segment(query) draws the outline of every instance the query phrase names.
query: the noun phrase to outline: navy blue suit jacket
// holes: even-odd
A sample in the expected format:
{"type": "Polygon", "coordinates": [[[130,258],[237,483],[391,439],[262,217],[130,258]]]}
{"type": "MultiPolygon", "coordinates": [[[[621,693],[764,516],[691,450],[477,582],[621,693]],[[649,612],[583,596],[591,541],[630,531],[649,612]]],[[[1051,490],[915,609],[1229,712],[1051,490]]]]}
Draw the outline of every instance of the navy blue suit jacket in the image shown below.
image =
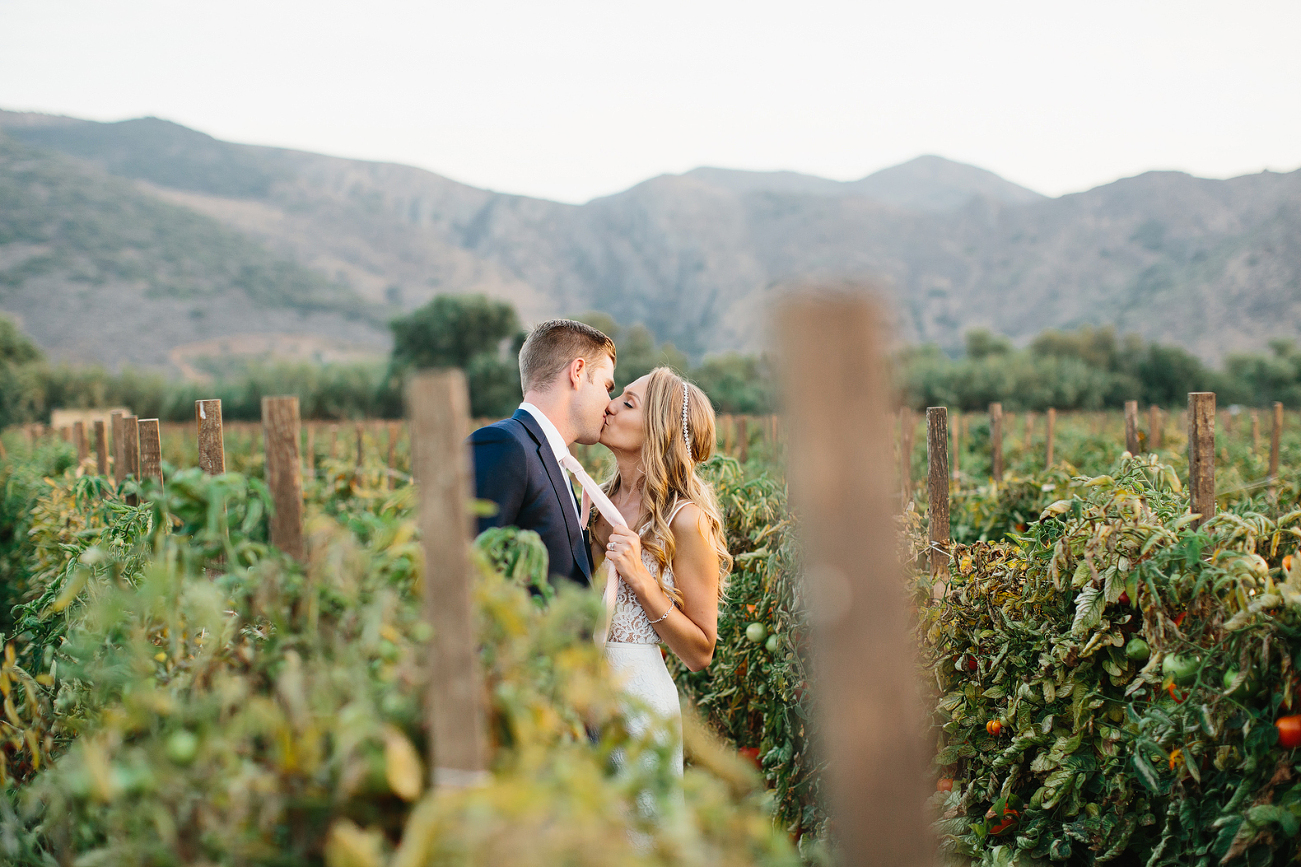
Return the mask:
{"type": "Polygon", "coordinates": [[[566,478],[537,420],[521,408],[511,418],[478,429],[469,436],[473,457],[476,497],[494,502],[499,508],[494,516],[478,518],[478,532],[497,526],[513,526],[537,532],[547,549],[552,580],[558,575],[588,586],[591,580],[592,564],[584,527],[580,527],[566,478]]]}

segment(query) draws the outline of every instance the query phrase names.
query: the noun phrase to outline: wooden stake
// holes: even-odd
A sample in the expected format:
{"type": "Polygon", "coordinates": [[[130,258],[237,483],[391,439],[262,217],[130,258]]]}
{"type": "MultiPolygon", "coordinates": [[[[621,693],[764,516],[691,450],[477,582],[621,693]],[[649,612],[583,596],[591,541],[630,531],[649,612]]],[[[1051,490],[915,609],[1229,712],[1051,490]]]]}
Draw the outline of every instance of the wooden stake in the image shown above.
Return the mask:
{"type": "Polygon", "coordinates": [[[108,473],[108,446],[106,434],[106,425],[101,418],[93,423],[96,457],[96,471],[99,476],[106,477],[108,473]]]}
{"type": "Polygon", "coordinates": [[[77,454],[77,460],[79,465],[89,458],[90,451],[84,422],[80,421],[75,421],[72,426],[72,440],[76,448],[77,454]]]}
{"type": "Polygon", "coordinates": [[[355,465],[357,469],[361,468],[364,458],[364,428],[362,423],[358,422],[355,426],[356,450],[356,460],[355,465]]]}
{"type": "Polygon", "coordinates": [[[305,561],[305,551],[302,522],[302,482],[299,449],[300,417],[298,398],[293,396],[283,397],[263,397],[261,404],[266,468],[265,477],[272,496],[274,512],[270,520],[270,542],[296,560],[305,561]]]}
{"type": "Polygon", "coordinates": [[[991,451],[991,474],[994,481],[998,482],[1002,481],[1004,468],[1003,463],[1003,417],[1001,403],[996,402],[989,405],[991,451]]]}
{"type": "Polygon", "coordinates": [[[911,463],[914,441],[914,435],[916,424],[914,414],[910,407],[906,407],[900,409],[899,418],[899,476],[901,488],[901,506],[905,508],[913,497],[913,487],[911,473],[911,463]]]}
{"type": "Polygon", "coordinates": [[[112,440],[113,476],[115,484],[120,486],[125,478],[127,471],[124,450],[124,412],[115,411],[110,414],[112,440]]]}
{"type": "Polygon", "coordinates": [[[789,301],[779,316],[787,398],[791,497],[800,520],[813,627],[815,708],[827,757],[825,789],[843,864],[918,867],[935,864],[935,842],[924,807],[928,756],[903,579],[899,569],[892,518],[888,386],[881,354],[885,342],[875,310],[860,296],[789,301]],[[826,374],[809,380],[793,371],[819,369],[826,374]],[[870,659],[890,664],[864,664],[870,659]]]}
{"type": "Polygon", "coordinates": [[[331,437],[329,457],[332,461],[337,458],[338,449],[339,431],[338,425],[335,424],[330,427],[331,437]]]}
{"type": "Polygon", "coordinates": [[[1045,465],[1047,469],[1051,469],[1054,464],[1054,450],[1055,428],[1057,414],[1056,409],[1049,407],[1046,413],[1046,442],[1045,465]]]}
{"type": "Polygon", "coordinates": [[[1280,402],[1274,402],[1273,407],[1273,422],[1271,434],[1271,445],[1268,470],[1268,475],[1271,485],[1271,495],[1276,496],[1275,486],[1278,474],[1281,433],[1284,421],[1284,405],[1280,402]]]}
{"type": "Polygon", "coordinates": [[[390,489],[395,487],[396,448],[398,427],[394,421],[387,424],[387,459],[386,464],[387,468],[386,487],[390,489]]]}
{"type": "Polygon", "coordinates": [[[316,463],[316,458],[314,444],[316,426],[313,422],[309,422],[304,425],[305,429],[305,448],[306,466],[309,472],[314,472],[316,463]]]}
{"type": "Polygon", "coordinates": [[[1162,413],[1161,408],[1154,404],[1149,406],[1149,451],[1155,452],[1162,447],[1163,435],[1162,422],[1161,417],[1162,413]]]}
{"type": "Polygon", "coordinates": [[[161,439],[160,424],[158,419],[143,419],[138,421],[139,453],[139,473],[141,479],[152,479],[162,484],[161,456],[161,439]]]}
{"type": "Polygon", "coordinates": [[[197,430],[197,443],[199,466],[204,473],[210,475],[219,475],[225,473],[224,438],[221,399],[195,400],[195,414],[197,430]]]}
{"type": "MultiPolygon", "coordinates": [[[[122,417],[122,452],[124,477],[136,480],[140,480],[138,418],[132,415],[122,417]]],[[[127,504],[133,506],[138,505],[138,496],[130,493],[126,498],[127,504]]]]}
{"type": "Polygon", "coordinates": [[[748,450],[749,442],[747,420],[747,416],[743,415],[738,418],[738,459],[743,465],[748,459],[748,450]]]}
{"type": "Polygon", "coordinates": [[[723,416],[724,422],[724,437],[723,450],[724,454],[731,456],[733,452],[735,443],[735,420],[732,414],[727,414],[723,416]]]}
{"type": "Polygon", "coordinates": [[[1035,413],[1028,410],[1025,414],[1023,435],[1022,450],[1028,451],[1031,445],[1033,430],[1035,413]]]}
{"type": "Polygon", "coordinates": [[[62,441],[65,442],[71,443],[72,439],[71,430],[70,426],[61,426],[59,429],[59,436],[62,441]]]}
{"type": "Polygon", "coordinates": [[[425,618],[433,630],[427,710],[428,732],[433,745],[432,784],[438,787],[458,787],[477,784],[487,777],[486,713],[483,703],[483,682],[478,668],[468,553],[471,526],[467,503],[473,489],[465,439],[468,435],[468,394],[461,370],[420,373],[409,379],[406,402],[411,414],[411,443],[425,565],[423,582],[425,618]]]}
{"type": "Polygon", "coordinates": [[[931,570],[934,577],[942,572],[947,573],[950,545],[949,485],[948,457],[949,447],[947,407],[932,407],[927,409],[928,499],[928,518],[931,549],[931,570]]]}
{"type": "Polygon", "coordinates": [[[1124,405],[1125,438],[1126,450],[1132,455],[1136,456],[1141,453],[1138,434],[1138,400],[1127,400],[1124,405]]]}
{"type": "Polygon", "coordinates": [[[1257,409],[1251,409],[1251,431],[1253,444],[1252,449],[1253,456],[1258,456],[1260,452],[1260,433],[1259,414],[1257,409]]]}
{"type": "Polygon", "coordinates": [[[1189,430],[1188,435],[1191,512],[1202,516],[1193,523],[1199,527],[1215,514],[1215,442],[1216,396],[1213,392],[1189,393],[1189,430]]]}

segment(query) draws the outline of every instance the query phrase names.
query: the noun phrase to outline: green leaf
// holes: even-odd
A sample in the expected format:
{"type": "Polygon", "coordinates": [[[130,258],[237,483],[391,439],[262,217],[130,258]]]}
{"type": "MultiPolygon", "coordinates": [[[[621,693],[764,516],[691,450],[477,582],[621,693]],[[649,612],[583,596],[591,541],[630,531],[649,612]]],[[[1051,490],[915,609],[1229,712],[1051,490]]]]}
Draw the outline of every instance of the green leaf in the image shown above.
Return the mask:
{"type": "Polygon", "coordinates": [[[1077,595],[1075,605],[1076,611],[1071,630],[1072,634],[1082,635],[1100,624],[1106,599],[1097,587],[1089,586],[1081,590],[1077,595]]]}

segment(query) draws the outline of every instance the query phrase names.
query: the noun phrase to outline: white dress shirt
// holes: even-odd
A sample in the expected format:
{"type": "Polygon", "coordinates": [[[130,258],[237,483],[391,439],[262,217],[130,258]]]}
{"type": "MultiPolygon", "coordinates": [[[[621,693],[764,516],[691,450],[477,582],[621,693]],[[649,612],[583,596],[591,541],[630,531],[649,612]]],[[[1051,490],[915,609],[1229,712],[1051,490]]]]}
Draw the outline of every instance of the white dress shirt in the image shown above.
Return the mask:
{"type": "Polygon", "coordinates": [[[576,515],[581,519],[579,504],[574,495],[572,478],[569,472],[563,465],[563,459],[570,454],[568,447],[558,430],[552,422],[540,409],[528,402],[522,402],[518,407],[533,416],[541,428],[548,443],[553,451],[557,462],[566,480],[566,486],[571,496],[571,501],[576,515]]]}

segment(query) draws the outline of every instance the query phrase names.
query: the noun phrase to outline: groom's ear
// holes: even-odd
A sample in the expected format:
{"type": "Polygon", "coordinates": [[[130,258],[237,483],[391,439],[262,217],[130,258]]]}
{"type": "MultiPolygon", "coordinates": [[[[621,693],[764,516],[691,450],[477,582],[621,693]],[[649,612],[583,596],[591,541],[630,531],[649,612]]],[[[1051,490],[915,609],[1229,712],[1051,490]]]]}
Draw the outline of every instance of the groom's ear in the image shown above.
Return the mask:
{"type": "Polygon", "coordinates": [[[579,357],[572,360],[567,369],[570,388],[576,389],[580,387],[588,365],[586,359],[579,357]]]}

